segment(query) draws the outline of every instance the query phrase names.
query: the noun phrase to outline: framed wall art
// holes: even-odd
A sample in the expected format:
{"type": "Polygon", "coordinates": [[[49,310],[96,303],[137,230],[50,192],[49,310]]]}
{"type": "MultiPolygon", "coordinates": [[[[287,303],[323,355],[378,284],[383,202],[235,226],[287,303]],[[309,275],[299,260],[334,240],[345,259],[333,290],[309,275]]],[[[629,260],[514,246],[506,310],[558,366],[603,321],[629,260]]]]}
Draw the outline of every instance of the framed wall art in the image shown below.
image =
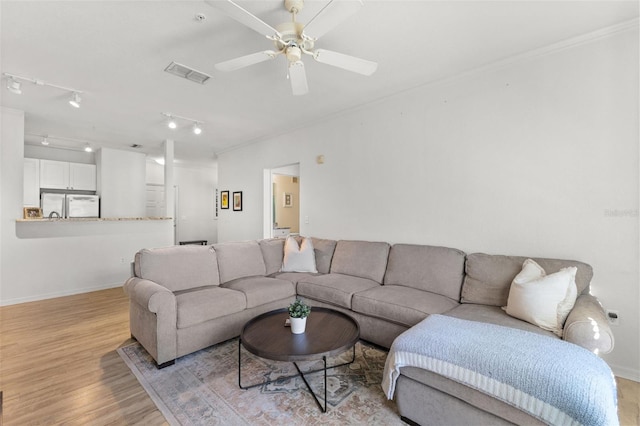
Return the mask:
{"type": "Polygon", "coordinates": [[[233,192],[233,210],[236,211],[241,211],[243,210],[243,206],[242,191],[236,191],[238,192],[233,192]]]}
{"type": "Polygon", "coordinates": [[[221,197],[220,208],[223,209],[229,209],[229,192],[228,190],[226,191],[221,191],[221,197]]]}
{"type": "Polygon", "coordinates": [[[293,206],[293,194],[291,193],[284,193],[283,196],[283,207],[288,208],[294,207],[293,206]]]}

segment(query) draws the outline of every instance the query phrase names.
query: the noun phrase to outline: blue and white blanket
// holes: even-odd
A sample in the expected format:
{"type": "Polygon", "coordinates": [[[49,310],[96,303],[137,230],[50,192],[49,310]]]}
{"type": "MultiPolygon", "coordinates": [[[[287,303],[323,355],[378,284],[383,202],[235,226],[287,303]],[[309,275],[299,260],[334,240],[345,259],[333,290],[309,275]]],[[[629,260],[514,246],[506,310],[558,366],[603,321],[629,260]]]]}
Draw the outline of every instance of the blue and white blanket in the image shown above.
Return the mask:
{"type": "Polygon", "coordinates": [[[497,398],[551,425],[618,425],[616,384],[614,376],[606,363],[594,354],[579,346],[550,337],[502,326],[458,319],[440,315],[432,315],[396,338],[391,348],[386,362],[382,386],[388,398],[392,399],[401,367],[412,366],[431,371],[497,398]]]}

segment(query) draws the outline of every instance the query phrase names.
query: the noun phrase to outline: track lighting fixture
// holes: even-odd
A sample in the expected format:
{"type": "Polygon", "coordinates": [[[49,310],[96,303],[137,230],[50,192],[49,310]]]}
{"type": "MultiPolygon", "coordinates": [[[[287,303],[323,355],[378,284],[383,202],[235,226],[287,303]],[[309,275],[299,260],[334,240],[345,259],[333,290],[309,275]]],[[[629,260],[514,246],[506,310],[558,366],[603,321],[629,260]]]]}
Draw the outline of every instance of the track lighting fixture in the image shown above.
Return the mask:
{"type": "Polygon", "coordinates": [[[12,77],[7,78],[7,89],[11,92],[15,94],[21,94],[22,92],[21,87],[21,83],[17,81],[12,77]]]}
{"type": "Polygon", "coordinates": [[[43,136],[43,138],[41,142],[42,145],[47,146],[49,145],[49,142],[47,136],[43,136]]]}
{"type": "Polygon", "coordinates": [[[73,92],[69,101],[69,104],[74,107],[76,108],[80,108],[81,97],[80,96],[78,93],[79,92],[73,92]]]}
{"type": "Polygon", "coordinates": [[[192,130],[194,134],[199,135],[202,133],[202,126],[203,122],[201,121],[168,113],[160,113],[167,118],[167,126],[171,129],[176,129],[178,126],[177,120],[187,121],[193,123],[192,130]]]}
{"type": "Polygon", "coordinates": [[[87,144],[84,149],[84,151],[89,153],[94,151],[93,150],[92,147],[88,144],[87,144]]]}
{"type": "Polygon", "coordinates": [[[80,96],[83,92],[79,90],[50,83],[37,79],[15,75],[8,73],[3,73],[2,75],[7,78],[7,88],[10,92],[21,95],[22,91],[20,80],[34,84],[38,86],[44,86],[51,87],[71,93],[71,98],[69,102],[73,107],[79,108],[81,99],[80,96]]]}

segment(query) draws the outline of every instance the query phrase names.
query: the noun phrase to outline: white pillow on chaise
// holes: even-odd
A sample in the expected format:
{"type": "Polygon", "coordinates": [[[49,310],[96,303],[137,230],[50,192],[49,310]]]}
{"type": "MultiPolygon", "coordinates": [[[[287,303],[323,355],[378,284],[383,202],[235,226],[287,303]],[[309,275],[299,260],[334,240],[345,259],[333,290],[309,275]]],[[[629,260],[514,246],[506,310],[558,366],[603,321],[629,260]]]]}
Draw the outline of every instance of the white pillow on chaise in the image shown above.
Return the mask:
{"type": "Polygon", "coordinates": [[[575,303],[577,296],[577,289],[575,281],[577,267],[568,267],[547,276],[543,268],[530,258],[524,262],[522,270],[514,279],[511,285],[507,305],[505,309],[509,315],[528,322],[550,331],[561,337],[564,323],[575,303]]]}
{"type": "Polygon", "coordinates": [[[283,262],[281,272],[302,272],[317,273],[314,250],[311,238],[305,237],[299,246],[296,239],[292,236],[288,236],[285,242],[283,262]]]}

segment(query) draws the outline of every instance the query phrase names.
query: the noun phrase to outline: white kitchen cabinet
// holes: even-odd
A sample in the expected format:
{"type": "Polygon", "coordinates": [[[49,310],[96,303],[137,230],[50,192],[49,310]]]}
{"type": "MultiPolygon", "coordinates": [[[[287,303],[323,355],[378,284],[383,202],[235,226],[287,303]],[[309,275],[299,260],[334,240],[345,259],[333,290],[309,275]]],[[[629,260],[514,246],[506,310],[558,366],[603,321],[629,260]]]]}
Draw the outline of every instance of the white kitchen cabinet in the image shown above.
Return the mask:
{"type": "Polygon", "coordinates": [[[92,164],[74,163],[50,160],[40,160],[40,187],[50,189],[59,189],[96,191],[96,166],[92,164]]]}
{"type": "Polygon", "coordinates": [[[92,164],[73,163],[69,163],[69,181],[71,189],[78,190],[82,190],[95,191],[97,187],[96,182],[96,165],[92,164]]]}
{"type": "Polygon", "coordinates": [[[39,207],[39,198],[40,178],[39,180],[40,167],[39,160],[31,158],[24,158],[24,166],[23,173],[24,171],[23,190],[24,190],[23,197],[23,207],[39,207]]]}

